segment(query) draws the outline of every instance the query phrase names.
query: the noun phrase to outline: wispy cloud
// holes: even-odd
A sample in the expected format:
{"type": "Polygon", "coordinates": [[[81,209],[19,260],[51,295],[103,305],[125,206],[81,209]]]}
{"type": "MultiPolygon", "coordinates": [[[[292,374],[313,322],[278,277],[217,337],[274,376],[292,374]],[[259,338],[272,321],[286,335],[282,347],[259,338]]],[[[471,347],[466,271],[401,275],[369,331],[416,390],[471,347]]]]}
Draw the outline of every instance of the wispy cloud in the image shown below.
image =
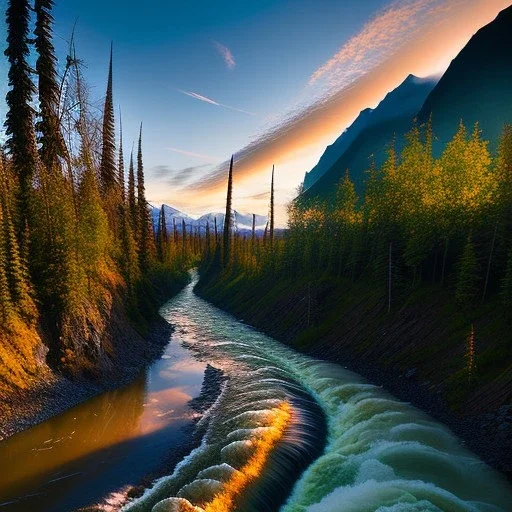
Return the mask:
{"type": "Polygon", "coordinates": [[[161,180],[171,186],[173,189],[182,187],[198,179],[201,174],[206,170],[204,169],[211,167],[212,164],[201,164],[196,166],[191,166],[180,169],[174,169],[166,165],[160,165],[151,169],[153,175],[156,179],[161,180]]]}
{"type": "MultiPolygon", "coordinates": [[[[445,0],[396,0],[386,8],[375,15],[362,29],[359,33],[347,41],[335,55],[313,73],[309,80],[310,86],[316,83],[321,79],[325,79],[330,86],[342,86],[358,78],[362,74],[392,55],[399,48],[407,44],[416,37],[418,30],[422,28],[426,19],[432,22],[432,17],[440,12],[445,6],[445,0]]],[[[461,3],[456,1],[452,3],[461,3]]]]}
{"type": "Polygon", "coordinates": [[[228,105],[218,102],[208,97],[195,92],[182,90],[183,89],[178,89],[179,92],[193,98],[206,103],[228,109],[234,111],[246,114],[252,116],[256,116],[256,114],[254,113],[228,105]]]}
{"type": "MultiPolygon", "coordinates": [[[[353,121],[362,109],[375,106],[391,90],[398,86],[408,75],[427,76],[442,71],[480,27],[492,20],[500,10],[510,4],[510,0],[394,0],[383,10],[379,12],[353,37],[343,44],[338,52],[311,75],[305,89],[310,91],[308,101],[298,104],[253,141],[236,153],[238,179],[269,171],[272,164],[284,165],[306,148],[318,152],[318,157],[327,144],[353,121]]],[[[193,187],[197,193],[196,185],[202,190],[217,191],[224,187],[226,162],[222,163],[193,187]]],[[[309,170],[297,168],[296,176],[309,170]]]]}
{"type": "Polygon", "coordinates": [[[207,97],[194,92],[178,89],[179,91],[180,92],[191,97],[210,104],[214,105],[221,106],[220,103],[217,102],[207,97]]]}
{"type": "Polygon", "coordinates": [[[217,157],[209,155],[202,154],[185,150],[173,147],[167,147],[166,149],[169,151],[177,153],[184,155],[189,156],[208,161],[209,162],[218,162],[220,159],[217,157]]]}
{"type": "Polygon", "coordinates": [[[222,44],[217,41],[213,40],[212,42],[216,50],[223,59],[228,69],[233,69],[236,65],[236,63],[232,51],[226,46],[222,44]]]}

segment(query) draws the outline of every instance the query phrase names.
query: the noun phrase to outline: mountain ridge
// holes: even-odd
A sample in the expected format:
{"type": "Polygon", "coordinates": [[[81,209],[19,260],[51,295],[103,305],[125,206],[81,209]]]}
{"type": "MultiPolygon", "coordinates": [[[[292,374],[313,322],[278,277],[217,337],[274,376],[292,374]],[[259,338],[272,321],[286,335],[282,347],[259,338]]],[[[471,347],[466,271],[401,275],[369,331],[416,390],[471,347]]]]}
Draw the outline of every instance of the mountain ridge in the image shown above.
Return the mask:
{"type": "MultiPolygon", "coordinates": [[[[435,138],[433,147],[435,156],[439,156],[445,145],[454,135],[461,120],[470,132],[477,121],[484,138],[490,141],[491,151],[496,149],[504,125],[512,121],[512,46],[509,41],[512,30],[512,5],[499,13],[495,20],[478,30],[453,60],[444,74],[428,93],[416,111],[389,121],[367,126],[328,170],[311,187],[305,187],[301,197],[306,200],[315,197],[329,198],[334,197],[337,184],[347,169],[359,195],[364,193],[364,171],[370,167],[370,158],[374,158],[376,166],[381,166],[385,160],[387,149],[394,139],[396,151],[400,151],[404,144],[404,135],[412,128],[415,118],[420,125],[432,118],[433,130],[435,138]]],[[[393,93],[405,85],[410,76],[396,89],[387,95],[380,105],[393,93]]]]}
{"type": "MultiPolygon", "coordinates": [[[[334,190],[338,181],[348,169],[359,193],[363,190],[364,172],[369,166],[369,156],[375,157],[376,164],[380,165],[385,159],[386,147],[396,134],[400,134],[396,141],[397,146],[403,145],[404,141],[402,135],[412,127],[414,117],[437,82],[437,77],[430,77],[420,78],[410,74],[398,87],[388,93],[375,109],[369,109],[368,122],[331,166],[324,173],[321,177],[303,192],[304,197],[323,196],[325,191],[334,190]]],[[[348,133],[353,125],[344,132],[348,133]]],[[[368,112],[367,108],[362,112],[368,112]]]]}
{"type": "MultiPolygon", "coordinates": [[[[217,222],[217,227],[219,231],[223,229],[225,214],[221,212],[211,212],[204,214],[197,219],[167,204],[163,204],[166,217],[166,226],[168,231],[172,232],[174,228],[174,220],[176,220],[176,228],[178,232],[182,232],[182,224],[184,220],[187,229],[199,229],[204,232],[208,223],[213,231],[215,218],[217,222]]],[[[243,213],[235,210],[233,211],[235,229],[239,232],[252,231],[253,213],[243,213]]],[[[255,214],[256,226],[256,231],[264,231],[268,220],[267,216],[255,214]]],[[[157,229],[161,207],[151,206],[151,211],[152,219],[155,230],[157,229]]]]}

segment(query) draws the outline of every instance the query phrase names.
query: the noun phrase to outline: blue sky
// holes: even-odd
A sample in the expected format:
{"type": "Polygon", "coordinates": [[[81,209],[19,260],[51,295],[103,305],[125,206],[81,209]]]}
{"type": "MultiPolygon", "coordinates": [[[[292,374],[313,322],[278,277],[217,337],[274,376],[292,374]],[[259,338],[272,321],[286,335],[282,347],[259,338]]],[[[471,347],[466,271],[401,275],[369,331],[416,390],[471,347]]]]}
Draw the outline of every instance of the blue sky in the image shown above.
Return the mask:
{"type": "MultiPolygon", "coordinates": [[[[204,163],[209,161],[169,151],[167,147],[213,157],[214,162],[222,161],[248,143],[269,120],[291,106],[312,72],[336,50],[342,40],[352,35],[374,10],[383,5],[383,1],[346,2],[321,0],[316,2],[295,0],[289,2],[265,0],[237,2],[174,2],[156,0],[141,2],[57,0],[55,10],[56,36],[67,40],[77,16],[77,50],[89,67],[86,73],[98,96],[102,94],[106,75],[109,41],[114,40],[115,64],[115,101],[122,107],[127,143],[135,136],[138,123],[143,119],[145,128],[145,159],[149,174],[151,168],[163,165],[175,170],[204,163]],[[202,102],[180,93],[178,89],[195,92],[231,106],[252,112],[253,116],[202,102]],[[230,70],[216,49],[214,40],[231,49],[237,65],[230,70]]],[[[61,55],[66,51],[61,44],[61,55]]]]}
{"type": "MultiPolygon", "coordinates": [[[[150,199],[175,205],[193,213],[220,209],[223,197],[218,188],[200,187],[203,179],[235,153],[239,152],[275,126],[286,128],[286,116],[315,103],[318,94],[338,92],[350,82],[339,73],[334,75],[329,65],[326,72],[334,81],[325,80],[319,89],[310,78],[352,40],[368,46],[372,42],[358,40],[367,23],[398,5],[406,23],[413,19],[403,30],[415,31],[422,8],[434,5],[460,4],[460,0],[360,0],[356,1],[326,0],[188,1],[149,0],[144,2],[112,0],[55,0],[55,45],[62,63],[65,59],[67,43],[76,20],[76,46],[78,55],[87,65],[85,72],[95,98],[101,99],[104,94],[110,41],[114,40],[114,79],[115,103],[122,108],[126,152],[136,136],[139,123],[144,122],[144,155],[150,199]]],[[[303,174],[316,162],[326,144],[342,132],[349,120],[340,115],[338,121],[301,155],[281,152],[275,163],[284,168],[277,180],[281,208],[290,199],[303,174]]],[[[263,168],[246,173],[252,177],[240,185],[238,208],[266,214],[267,161],[263,168]]],[[[448,46],[439,63],[425,67],[428,71],[441,71],[482,21],[471,22],[456,43],[448,46]]],[[[475,4],[475,13],[488,22],[507,2],[503,0],[468,0],[464,5],[475,4]]],[[[372,97],[354,106],[354,113],[382,98],[388,83],[372,97]]],[[[0,65],[0,93],[6,93],[6,68],[4,60],[0,65]]],[[[403,69],[393,81],[395,86],[413,70],[403,69]]],[[[389,56],[374,52],[379,60],[389,56]]],[[[2,42],[5,47],[5,30],[2,26],[2,42]]],[[[363,61],[368,61],[366,49],[363,61]]]]}

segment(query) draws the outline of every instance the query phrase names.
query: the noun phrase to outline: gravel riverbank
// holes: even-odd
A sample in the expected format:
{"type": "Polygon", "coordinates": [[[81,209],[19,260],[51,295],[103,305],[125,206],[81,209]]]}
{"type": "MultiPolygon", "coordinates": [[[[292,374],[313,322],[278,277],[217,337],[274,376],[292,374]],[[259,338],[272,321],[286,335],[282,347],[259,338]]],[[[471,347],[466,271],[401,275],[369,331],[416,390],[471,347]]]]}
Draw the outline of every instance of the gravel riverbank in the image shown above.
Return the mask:
{"type": "Polygon", "coordinates": [[[0,441],[63,412],[98,394],[120,387],[132,381],[144,371],[146,367],[159,357],[168,343],[173,329],[163,318],[157,318],[147,330],[151,333],[144,338],[132,328],[125,329],[117,338],[115,349],[116,359],[104,359],[100,375],[92,379],[81,378],[74,380],[52,373],[46,366],[42,367],[41,375],[30,389],[14,392],[0,401],[0,441]]]}

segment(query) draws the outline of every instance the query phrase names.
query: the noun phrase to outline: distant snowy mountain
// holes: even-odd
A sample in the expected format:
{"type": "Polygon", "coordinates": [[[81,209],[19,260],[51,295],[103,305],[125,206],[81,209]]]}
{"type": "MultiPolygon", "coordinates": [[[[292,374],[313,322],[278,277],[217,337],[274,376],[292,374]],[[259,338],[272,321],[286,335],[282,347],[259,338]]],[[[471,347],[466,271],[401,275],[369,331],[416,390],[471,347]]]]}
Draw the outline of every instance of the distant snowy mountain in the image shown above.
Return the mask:
{"type": "MultiPolygon", "coordinates": [[[[177,228],[181,231],[182,224],[183,220],[187,226],[192,225],[196,222],[193,218],[186,214],[172,207],[167,205],[163,205],[165,213],[166,220],[166,224],[168,231],[172,232],[174,222],[176,222],[177,228]]],[[[152,217],[153,225],[157,228],[160,212],[160,207],[152,206],[152,217]]]]}
{"type": "MultiPolygon", "coordinates": [[[[221,231],[224,224],[225,214],[217,212],[208,213],[203,215],[196,220],[187,214],[167,205],[163,205],[165,213],[167,230],[172,233],[175,222],[178,232],[182,232],[183,220],[187,229],[194,229],[198,227],[203,233],[208,223],[212,232],[216,221],[218,230],[221,231]]],[[[245,214],[234,210],[234,227],[239,232],[248,232],[252,231],[253,214],[245,214]]],[[[255,215],[255,225],[257,231],[264,231],[268,220],[268,216],[255,215]]],[[[155,229],[157,229],[160,212],[160,207],[152,206],[152,218],[155,229]]]]}

